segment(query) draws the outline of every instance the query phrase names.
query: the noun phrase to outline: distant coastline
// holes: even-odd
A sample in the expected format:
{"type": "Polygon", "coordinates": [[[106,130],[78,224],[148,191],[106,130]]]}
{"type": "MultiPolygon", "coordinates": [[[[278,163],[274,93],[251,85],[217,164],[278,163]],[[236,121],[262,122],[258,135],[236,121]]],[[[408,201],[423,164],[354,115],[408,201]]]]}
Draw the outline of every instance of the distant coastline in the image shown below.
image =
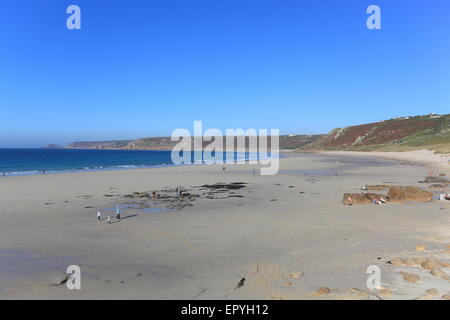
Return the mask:
{"type": "MultiPolygon", "coordinates": [[[[450,153],[450,114],[440,115],[432,113],[428,115],[400,117],[372,123],[333,129],[327,134],[304,135],[294,134],[279,136],[279,149],[289,151],[300,151],[304,152],[315,151],[411,151],[424,149],[441,153],[450,153]]],[[[44,148],[119,150],[156,150],[167,151],[172,150],[177,143],[169,137],[151,137],[132,140],[86,141],[79,141],[70,143],[66,146],[59,146],[55,144],[49,144],[44,148]]],[[[210,143],[203,143],[203,148],[210,143]]],[[[195,149],[192,144],[191,149],[195,149]]]]}

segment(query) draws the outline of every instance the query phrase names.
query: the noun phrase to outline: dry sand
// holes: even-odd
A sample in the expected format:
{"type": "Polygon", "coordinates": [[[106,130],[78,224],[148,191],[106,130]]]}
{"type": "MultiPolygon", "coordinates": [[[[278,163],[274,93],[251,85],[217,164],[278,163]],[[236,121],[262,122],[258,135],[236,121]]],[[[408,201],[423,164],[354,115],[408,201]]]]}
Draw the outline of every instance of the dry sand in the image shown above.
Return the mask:
{"type": "Polygon", "coordinates": [[[416,151],[394,152],[380,152],[374,151],[370,152],[342,151],[328,151],[322,153],[328,154],[341,155],[361,157],[361,156],[400,160],[410,162],[420,163],[424,164],[437,171],[442,170],[450,170],[450,154],[444,154],[436,153],[432,151],[428,150],[420,150],[416,151]]]}
{"type": "MultiPolygon", "coordinates": [[[[279,174],[272,176],[254,175],[252,165],[226,165],[225,172],[220,165],[172,167],[113,171],[84,172],[0,178],[0,299],[97,299],[135,298],[142,299],[405,299],[429,298],[438,299],[450,292],[450,282],[417,265],[397,266],[387,263],[395,258],[431,257],[448,262],[450,257],[450,202],[435,201],[428,203],[346,206],[341,203],[343,192],[357,192],[362,184],[396,184],[428,187],[417,182],[430,173],[430,166],[376,159],[359,153],[350,157],[342,154],[289,154],[282,160],[279,174]],[[164,199],[147,201],[152,208],[163,208],[170,211],[128,209],[123,212],[121,221],[111,224],[96,221],[96,211],[128,202],[141,204],[146,198],[123,198],[134,192],[150,192],[158,189],[164,199]],[[68,265],[80,265],[82,275],[81,290],[68,290],[65,285],[56,285],[68,265]],[[368,292],[365,271],[370,264],[381,267],[381,281],[385,290],[368,292]],[[245,188],[223,191],[199,186],[217,183],[246,182],[245,188]],[[178,200],[174,199],[176,186],[183,186],[191,196],[178,200]],[[405,272],[419,275],[420,279],[417,283],[406,282],[402,276],[405,272]],[[425,293],[432,288],[438,289],[440,295],[431,297],[425,293]],[[235,289],[242,278],[246,279],[244,285],[235,289]],[[417,252],[417,245],[424,245],[426,249],[417,252]]],[[[440,270],[450,275],[450,268],[444,267],[440,270]]]]}

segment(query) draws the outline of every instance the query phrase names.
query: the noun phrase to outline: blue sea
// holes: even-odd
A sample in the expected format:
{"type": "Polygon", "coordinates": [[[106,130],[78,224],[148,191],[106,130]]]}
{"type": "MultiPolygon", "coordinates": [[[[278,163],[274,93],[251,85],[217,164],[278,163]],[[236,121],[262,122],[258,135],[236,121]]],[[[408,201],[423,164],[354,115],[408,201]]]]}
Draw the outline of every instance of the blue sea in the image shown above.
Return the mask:
{"type": "MultiPolygon", "coordinates": [[[[108,150],[91,150],[69,149],[0,149],[0,175],[27,175],[34,174],[66,172],[71,171],[108,170],[173,165],[171,158],[171,151],[108,150]]],[[[238,153],[233,156],[238,158],[238,153]]]]}

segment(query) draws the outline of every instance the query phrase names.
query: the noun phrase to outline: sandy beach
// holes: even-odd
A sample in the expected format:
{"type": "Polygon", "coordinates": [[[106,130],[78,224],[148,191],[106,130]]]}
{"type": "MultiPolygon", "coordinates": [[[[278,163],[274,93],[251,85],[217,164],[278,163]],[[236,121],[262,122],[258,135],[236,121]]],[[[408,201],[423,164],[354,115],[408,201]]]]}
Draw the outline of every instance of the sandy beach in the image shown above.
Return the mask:
{"type": "Polygon", "coordinates": [[[438,153],[428,150],[419,150],[415,151],[393,152],[381,152],[373,151],[369,152],[343,151],[324,151],[320,153],[339,155],[354,156],[359,157],[363,156],[373,158],[392,159],[423,164],[426,165],[435,170],[450,170],[450,154],[438,153]]]}
{"type": "MultiPolygon", "coordinates": [[[[394,265],[393,259],[429,259],[450,263],[450,202],[434,200],[426,203],[397,203],[344,206],[341,199],[346,192],[359,192],[362,184],[417,186],[434,192],[436,196],[446,189],[428,189],[428,184],[419,183],[425,176],[443,173],[450,177],[448,162],[423,162],[428,155],[416,158],[410,155],[349,153],[290,154],[281,159],[279,174],[272,176],[255,175],[255,165],[208,165],[5,177],[0,177],[0,299],[307,299],[440,299],[450,293],[450,281],[419,265],[394,265]],[[81,267],[81,290],[69,290],[60,279],[69,264],[81,267]],[[372,265],[380,266],[383,290],[368,290],[366,269],[372,265]],[[121,219],[107,225],[106,218],[116,205],[124,206],[121,219]],[[416,275],[420,278],[415,282],[405,280],[405,272],[416,275]],[[175,189],[179,186],[183,187],[185,195],[177,198],[175,189]],[[154,190],[160,195],[156,200],[146,196],[154,190]],[[431,288],[438,289],[438,294],[425,294],[431,288]],[[102,221],[96,221],[97,210],[102,212],[102,221]],[[242,287],[236,288],[242,278],[246,278],[242,287]],[[328,288],[317,293],[321,287],[328,288]]],[[[450,276],[448,265],[438,269],[450,276]]]]}

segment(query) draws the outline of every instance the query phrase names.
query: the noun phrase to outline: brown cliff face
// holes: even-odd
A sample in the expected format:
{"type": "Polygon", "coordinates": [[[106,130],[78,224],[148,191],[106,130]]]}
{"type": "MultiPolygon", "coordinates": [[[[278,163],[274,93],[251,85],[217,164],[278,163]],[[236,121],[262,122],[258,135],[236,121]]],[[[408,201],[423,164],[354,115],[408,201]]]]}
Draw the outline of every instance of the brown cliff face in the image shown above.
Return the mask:
{"type": "MultiPolygon", "coordinates": [[[[143,138],[135,140],[100,141],[94,141],[74,142],[68,145],[67,148],[88,149],[113,149],[136,150],[172,150],[173,148],[178,142],[172,141],[170,137],[153,137],[149,138],[143,138]]],[[[323,137],[323,135],[283,135],[279,137],[279,148],[282,150],[291,150],[300,148],[317,140],[323,137]]],[[[212,142],[209,141],[203,141],[203,149],[212,142]]],[[[245,138],[245,146],[248,147],[249,143],[248,138],[245,138]]],[[[269,147],[271,143],[270,136],[267,141],[269,147]]],[[[226,147],[225,138],[224,136],[223,146],[226,147]]],[[[238,145],[236,137],[235,139],[235,146],[238,145]]],[[[194,149],[193,144],[191,149],[194,149]]]]}
{"type": "MultiPolygon", "coordinates": [[[[300,150],[304,151],[317,150],[345,150],[368,151],[374,150],[387,151],[395,151],[427,149],[443,152],[450,152],[450,114],[442,115],[431,114],[426,116],[403,117],[372,123],[336,129],[325,135],[283,135],[279,137],[279,149],[284,150],[300,150]]],[[[178,142],[171,142],[171,137],[153,137],[134,140],[96,141],[73,142],[66,148],[90,149],[114,149],[137,150],[171,150],[178,142]]],[[[203,147],[211,143],[204,141],[203,147]]],[[[248,139],[245,143],[248,147],[248,139]]],[[[270,137],[268,143],[270,144],[270,137]]]]}

